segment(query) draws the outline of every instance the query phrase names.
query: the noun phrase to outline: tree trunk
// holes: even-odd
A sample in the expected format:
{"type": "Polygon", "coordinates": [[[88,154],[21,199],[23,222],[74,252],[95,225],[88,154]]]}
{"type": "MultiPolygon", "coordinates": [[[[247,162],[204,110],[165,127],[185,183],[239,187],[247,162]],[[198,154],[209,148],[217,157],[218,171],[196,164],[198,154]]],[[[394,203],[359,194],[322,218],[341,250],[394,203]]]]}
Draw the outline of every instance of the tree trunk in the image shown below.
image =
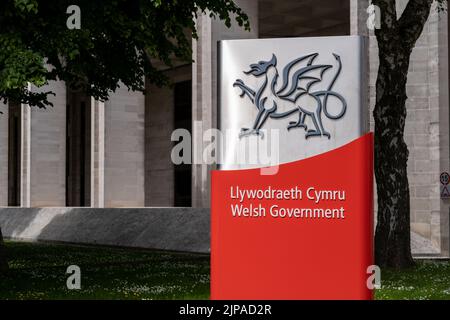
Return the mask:
{"type": "Polygon", "coordinates": [[[6,250],[3,241],[2,233],[0,227],[0,275],[1,275],[8,270],[8,265],[7,261],[6,250]]]}
{"type": "Polygon", "coordinates": [[[375,240],[375,257],[377,265],[381,267],[388,267],[401,268],[410,266],[414,264],[411,253],[410,240],[410,199],[407,172],[408,149],[404,139],[404,131],[406,116],[406,84],[410,53],[398,45],[388,49],[391,51],[380,50],[380,64],[376,88],[377,100],[374,112],[375,126],[375,174],[377,182],[378,208],[378,217],[375,240]]]}
{"type": "Polygon", "coordinates": [[[372,0],[381,10],[381,28],[375,31],[379,50],[379,67],[376,88],[376,103],[374,111],[375,129],[375,174],[377,183],[378,203],[378,218],[375,239],[375,258],[377,265],[381,267],[406,268],[414,265],[411,252],[410,235],[410,201],[409,186],[407,174],[408,149],[404,139],[404,132],[406,117],[406,86],[411,54],[417,40],[420,36],[428,18],[433,0],[410,0],[401,17],[397,19],[396,1],[388,0],[372,0]]]}

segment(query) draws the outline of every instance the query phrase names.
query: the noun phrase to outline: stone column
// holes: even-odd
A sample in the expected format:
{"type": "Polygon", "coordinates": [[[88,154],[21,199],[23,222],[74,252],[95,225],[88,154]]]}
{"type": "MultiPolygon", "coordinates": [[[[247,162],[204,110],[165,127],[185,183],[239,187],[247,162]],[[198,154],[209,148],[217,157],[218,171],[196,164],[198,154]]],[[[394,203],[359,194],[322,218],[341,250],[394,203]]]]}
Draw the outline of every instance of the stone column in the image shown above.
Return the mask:
{"type": "MultiPolygon", "coordinates": [[[[192,81],[193,87],[192,91],[193,95],[193,157],[200,159],[204,148],[207,144],[202,141],[203,133],[208,129],[217,127],[217,44],[218,40],[233,39],[258,38],[258,0],[239,0],[234,2],[242,8],[245,13],[249,16],[251,24],[251,32],[246,31],[235,23],[230,29],[226,28],[222,21],[210,18],[207,14],[199,16],[196,22],[199,39],[193,42],[193,66],[192,81]]],[[[209,207],[210,199],[209,188],[210,190],[210,173],[211,167],[205,164],[196,164],[194,163],[192,167],[192,203],[193,207],[209,207]]]]}
{"type": "Polygon", "coordinates": [[[370,0],[350,0],[350,19],[351,35],[356,35],[369,36],[369,30],[367,26],[368,15],[367,10],[370,4],[370,0]]]}
{"type": "Polygon", "coordinates": [[[105,152],[104,148],[105,132],[105,116],[104,103],[91,98],[91,176],[91,207],[100,208],[104,208],[104,158],[105,152]]]}
{"type": "MultiPolygon", "coordinates": [[[[369,120],[366,124],[368,131],[373,131],[373,120],[372,113],[374,104],[372,103],[371,96],[374,89],[373,85],[376,74],[376,69],[372,69],[373,59],[378,59],[375,55],[373,48],[377,46],[377,45],[373,30],[369,30],[368,23],[369,16],[368,13],[368,8],[371,3],[371,0],[350,0],[350,34],[354,36],[362,36],[366,37],[365,59],[364,68],[361,76],[365,78],[365,83],[370,84],[365,92],[365,96],[362,98],[366,105],[365,109],[366,115],[364,118],[369,120]]],[[[375,176],[374,179],[374,217],[375,221],[374,225],[376,225],[377,212],[376,199],[376,187],[375,176]]]]}
{"type": "Polygon", "coordinates": [[[431,195],[432,202],[436,205],[432,205],[431,220],[431,239],[433,244],[440,248],[441,256],[450,257],[450,230],[449,223],[450,199],[440,200],[440,192],[438,176],[442,172],[450,172],[450,133],[449,86],[449,65],[448,42],[448,11],[438,13],[436,9],[431,13],[429,24],[430,57],[438,56],[438,62],[431,60],[430,65],[429,79],[434,83],[430,90],[431,95],[430,100],[431,120],[434,125],[438,125],[440,129],[431,131],[430,143],[432,147],[430,155],[434,186],[431,195]],[[439,149],[439,160],[437,160],[436,149],[439,149]]]}
{"type": "Polygon", "coordinates": [[[37,92],[42,91],[53,91],[57,96],[49,96],[49,101],[53,102],[53,107],[48,107],[44,109],[22,105],[21,160],[21,206],[26,207],[48,207],[65,206],[65,179],[66,173],[65,169],[66,137],[66,92],[65,83],[61,81],[53,81],[40,89],[30,85],[29,90],[37,92]]]}
{"type": "MultiPolygon", "coordinates": [[[[365,59],[364,68],[365,68],[362,73],[362,77],[364,77],[367,84],[370,80],[370,76],[369,72],[370,68],[370,54],[369,54],[371,42],[375,41],[377,40],[370,36],[371,30],[369,30],[367,22],[369,17],[367,10],[370,4],[371,0],[350,0],[350,31],[351,35],[360,36],[366,37],[365,59]]],[[[370,94],[368,86],[364,97],[362,98],[365,102],[367,115],[363,118],[370,119],[370,103],[369,98],[370,94]]],[[[370,126],[369,120],[366,124],[367,129],[369,130],[370,126]]]]}
{"type": "Polygon", "coordinates": [[[49,107],[45,109],[31,108],[27,105],[21,105],[22,110],[21,125],[21,171],[20,202],[22,207],[63,207],[66,203],[65,194],[66,166],[66,90],[65,83],[61,81],[53,81],[40,89],[29,85],[28,90],[37,92],[44,91],[53,91],[57,96],[49,96],[49,101],[53,103],[53,107],[49,107]]]}
{"type": "Polygon", "coordinates": [[[8,205],[8,106],[0,101],[0,112],[3,112],[0,115],[0,207],[8,205]]]}
{"type": "MultiPolygon", "coordinates": [[[[20,163],[21,161],[20,172],[21,177],[20,194],[20,203],[22,207],[31,207],[31,140],[31,108],[27,105],[22,104],[21,107],[22,110],[21,115],[21,141],[20,143],[21,151],[20,155],[21,157],[20,163]]],[[[31,86],[29,86],[28,90],[31,90],[31,86]]]]}
{"type": "Polygon", "coordinates": [[[145,206],[145,194],[144,190],[145,174],[145,96],[140,92],[132,92],[122,86],[116,90],[116,92],[111,94],[109,100],[104,103],[104,207],[141,207],[145,206]]]}

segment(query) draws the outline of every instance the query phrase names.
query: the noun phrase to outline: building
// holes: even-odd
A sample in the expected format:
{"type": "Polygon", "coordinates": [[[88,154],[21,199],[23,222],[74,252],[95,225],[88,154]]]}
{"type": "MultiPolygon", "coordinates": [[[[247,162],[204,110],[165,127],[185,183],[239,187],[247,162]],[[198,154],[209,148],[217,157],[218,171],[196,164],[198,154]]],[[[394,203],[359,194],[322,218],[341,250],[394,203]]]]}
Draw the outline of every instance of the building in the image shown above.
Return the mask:
{"type": "MultiPolygon", "coordinates": [[[[225,39],[361,35],[369,36],[368,57],[370,85],[368,108],[373,108],[377,67],[377,42],[366,23],[369,0],[238,0],[237,2],[251,18],[252,30],[247,32],[235,26],[228,30],[223,23],[201,15],[197,21],[199,40],[192,43],[194,64],[181,64],[170,70],[165,71],[175,84],[173,88],[158,88],[148,85],[149,94],[144,95],[121,88],[111,95],[109,100],[103,103],[67,89],[63,82],[49,83],[49,89],[58,94],[53,98],[54,107],[43,110],[15,105],[1,106],[0,125],[0,206],[28,208],[70,208],[77,207],[110,208],[190,207],[208,209],[209,203],[209,166],[205,164],[174,166],[169,158],[172,147],[171,134],[175,128],[184,127],[192,132],[194,153],[202,150],[202,133],[217,124],[216,82],[217,74],[217,41],[225,39]]],[[[441,199],[439,179],[441,172],[450,171],[449,138],[448,26],[447,15],[434,10],[412,55],[408,84],[406,139],[411,153],[408,166],[411,195],[411,221],[414,251],[417,255],[449,257],[449,200],[441,199]]],[[[1,209],[0,218],[19,211],[24,214],[24,209],[1,209]]],[[[397,0],[400,15],[408,0],[397,0]]],[[[1,225],[8,236],[8,226],[1,225]]]]}

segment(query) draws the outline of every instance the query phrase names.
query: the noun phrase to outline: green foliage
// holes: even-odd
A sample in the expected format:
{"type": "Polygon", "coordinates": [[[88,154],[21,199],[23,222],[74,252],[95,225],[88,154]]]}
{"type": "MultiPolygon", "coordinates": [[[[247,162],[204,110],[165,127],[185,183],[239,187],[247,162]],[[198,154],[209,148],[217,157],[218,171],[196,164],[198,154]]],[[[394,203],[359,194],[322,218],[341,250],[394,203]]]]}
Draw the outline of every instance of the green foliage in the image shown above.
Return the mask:
{"type": "Polygon", "coordinates": [[[226,25],[230,26],[234,18],[243,28],[250,29],[247,15],[230,0],[80,0],[1,0],[0,5],[0,100],[6,101],[10,99],[42,108],[50,104],[47,99],[50,92],[31,92],[26,89],[29,82],[39,88],[52,80],[64,80],[71,89],[81,89],[98,100],[106,100],[110,92],[115,90],[121,82],[131,90],[144,91],[144,76],[152,83],[161,86],[167,84],[167,79],[155,66],[156,60],[170,67],[175,58],[184,61],[192,61],[190,37],[196,37],[194,17],[207,11],[213,17],[223,20],[226,25]],[[81,10],[81,29],[69,30],[65,24],[70,15],[65,12],[70,5],[78,5],[81,10]]]}
{"type": "Polygon", "coordinates": [[[25,15],[29,13],[37,14],[38,12],[38,2],[35,0],[14,0],[13,3],[15,8],[18,10],[19,14],[21,14],[25,15]]]}

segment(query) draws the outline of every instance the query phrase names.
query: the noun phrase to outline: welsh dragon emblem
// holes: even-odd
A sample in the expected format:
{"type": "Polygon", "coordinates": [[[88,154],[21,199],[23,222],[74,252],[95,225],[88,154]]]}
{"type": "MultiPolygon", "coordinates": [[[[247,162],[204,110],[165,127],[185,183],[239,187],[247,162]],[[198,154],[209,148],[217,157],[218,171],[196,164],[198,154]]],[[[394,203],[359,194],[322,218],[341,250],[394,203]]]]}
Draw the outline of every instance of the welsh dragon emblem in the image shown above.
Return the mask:
{"type": "Polygon", "coordinates": [[[297,121],[290,121],[287,130],[302,128],[306,131],[305,139],[315,136],[324,136],[330,139],[332,135],[323,127],[322,115],[333,120],[338,120],[346,114],[347,104],[343,96],[332,90],[342,70],[342,63],[339,55],[333,54],[337,62],[337,69],[327,88],[314,91],[314,87],[323,80],[324,75],[328,70],[333,69],[333,65],[313,64],[319,53],[314,53],[294,59],[284,67],[280,76],[277,67],[277,58],[274,53],[270,61],[262,61],[250,65],[250,70],[243,73],[262,79],[259,88],[253,89],[247,86],[242,79],[237,79],[233,85],[241,89],[241,98],[247,96],[258,111],[256,118],[251,128],[242,128],[239,136],[259,135],[263,137],[261,129],[268,118],[275,120],[285,118],[294,114],[298,116],[297,121]],[[330,114],[328,110],[328,103],[329,97],[337,98],[341,105],[340,112],[336,114],[330,114]],[[305,122],[308,116],[313,127],[308,128],[305,122]]]}

